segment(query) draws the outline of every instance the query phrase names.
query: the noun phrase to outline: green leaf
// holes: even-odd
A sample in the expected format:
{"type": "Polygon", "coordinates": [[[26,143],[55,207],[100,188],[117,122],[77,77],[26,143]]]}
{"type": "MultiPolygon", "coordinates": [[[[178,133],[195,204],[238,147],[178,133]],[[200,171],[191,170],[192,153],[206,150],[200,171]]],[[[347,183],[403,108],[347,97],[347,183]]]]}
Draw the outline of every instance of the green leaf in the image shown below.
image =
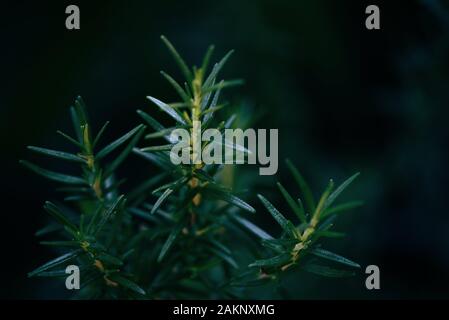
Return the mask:
{"type": "Polygon", "coordinates": [[[169,103],[168,105],[173,108],[179,110],[179,109],[183,109],[190,108],[191,106],[191,102],[187,103],[183,102],[176,102],[172,103],[169,103]]]}
{"type": "Polygon", "coordinates": [[[84,149],[83,145],[82,144],[71,137],[63,132],[59,130],[56,131],[56,132],[73,144],[80,148],[80,149],[84,149]]]}
{"type": "Polygon", "coordinates": [[[98,255],[98,259],[103,262],[104,262],[117,266],[121,266],[123,265],[123,261],[118,258],[104,252],[98,255]]]}
{"type": "Polygon", "coordinates": [[[278,253],[282,253],[291,252],[291,249],[299,242],[296,240],[292,240],[280,238],[281,239],[263,239],[261,242],[262,246],[266,247],[277,252],[278,253]]]}
{"type": "Polygon", "coordinates": [[[170,171],[175,170],[176,170],[176,166],[171,162],[169,157],[168,156],[166,157],[160,153],[152,153],[144,152],[137,148],[133,148],[133,152],[137,154],[143,158],[155,164],[164,170],[170,171]]]}
{"type": "Polygon", "coordinates": [[[364,204],[363,201],[351,201],[326,209],[327,210],[323,213],[323,217],[326,217],[333,214],[336,214],[362,206],[364,204]]]}
{"type": "Polygon", "coordinates": [[[186,91],[187,93],[190,97],[194,97],[193,96],[192,92],[187,82],[184,82],[185,93],[186,91]]]}
{"type": "MultiPolygon", "coordinates": [[[[177,220],[173,217],[172,213],[170,213],[159,208],[155,213],[155,214],[159,214],[159,215],[167,220],[171,221],[175,221],[177,220]]],[[[152,204],[146,203],[145,202],[143,206],[147,209],[151,211],[151,209],[155,206],[152,204]]],[[[144,219],[145,217],[141,215],[144,219]]],[[[151,216],[153,216],[152,214],[151,216]]]]}
{"type": "Polygon", "coordinates": [[[104,177],[108,177],[121,165],[131,152],[140,139],[145,130],[146,126],[142,125],[126,147],[120,154],[120,155],[115,158],[113,162],[106,168],[105,172],[104,177]]]}
{"type": "Polygon", "coordinates": [[[330,179],[328,184],[320,199],[313,215],[313,216],[312,220],[316,223],[320,220],[322,212],[325,210],[325,205],[328,198],[333,188],[334,184],[332,179],[330,179]]]}
{"type": "Polygon", "coordinates": [[[225,104],[227,103],[223,104],[213,107],[209,108],[203,112],[202,111],[202,115],[206,115],[210,113],[213,113],[220,110],[228,104],[225,104]]]}
{"type": "Polygon", "coordinates": [[[161,173],[148,179],[143,182],[130,192],[129,192],[127,197],[129,201],[133,201],[136,199],[146,195],[147,190],[148,190],[154,186],[158,183],[164,178],[166,177],[166,173],[161,173]]]}
{"type": "Polygon", "coordinates": [[[216,91],[214,90],[220,90],[229,87],[242,85],[244,84],[244,80],[241,79],[237,79],[235,80],[221,81],[220,83],[213,85],[209,87],[203,91],[204,93],[216,91]]]}
{"type": "Polygon", "coordinates": [[[203,189],[209,194],[217,199],[225,201],[242,209],[252,213],[255,213],[256,211],[253,207],[241,199],[234,195],[228,192],[215,188],[205,188],[207,189],[203,189]]]}
{"type": "Polygon", "coordinates": [[[81,96],[78,96],[75,101],[75,108],[77,112],[80,122],[79,122],[82,127],[88,123],[88,118],[85,104],[81,96]]]}
{"type": "Polygon", "coordinates": [[[235,50],[230,50],[219,62],[215,64],[211,72],[206,80],[203,85],[203,90],[205,90],[210,86],[212,82],[217,76],[219,72],[225,64],[234,51],[235,50]]]}
{"type": "Polygon", "coordinates": [[[165,256],[170,248],[171,248],[183,227],[183,223],[179,222],[171,232],[163,246],[158,257],[157,261],[159,262],[163,261],[162,260],[165,256]]]}
{"type": "Polygon", "coordinates": [[[239,216],[236,215],[232,217],[242,225],[250,231],[262,239],[273,239],[273,237],[263,230],[256,225],[249,221],[239,216]]]}
{"type": "Polygon", "coordinates": [[[115,200],[111,206],[109,206],[102,216],[97,226],[96,227],[95,234],[99,232],[110,218],[111,218],[118,208],[120,208],[123,202],[126,201],[126,200],[123,194],[115,200]]]}
{"type": "Polygon", "coordinates": [[[146,293],[144,290],[135,283],[132,281],[117,274],[113,274],[107,277],[109,278],[109,279],[115,282],[124,287],[142,295],[145,295],[146,293]]]}
{"type": "Polygon", "coordinates": [[[136,249],[132,248],[130,249],[121,255],[121,259],[124,260],[128,259],[131,256],[136,252],[136,249]]]}
{"type": "Polygon", "coordinates": [[[316,256],[329,260],[343,264],[353,267],[358,268],[360,268],[360,265],[352,261],[337,254],[331,252],[327,250],[318,248],[313,248],[315,249],[310,249],[310,253],[316,256]]]}
{"type": "Polygon", "coordinates": [[[203,59],[202,66],[201,64],[201,69],[204,76],[206,74],[210,59],[212,55],[214,50],[214,46],[212,45],[210,46],[209,46],[203,59]]]}
{"type": "Polygon", "coordinates": [[[154,214],[168,197],[171,195],[174,190],[169,188],[165,190],[163,194],[159,197],[151,210],[151,214],[154,214]]]}
{"type": "Polygon", "coordinates": [[[105,147],[100,151],[98,153],[96,156],[97,161],[98,160],[104,157],[113,151],[129,139],[135,134],[141,130],[144,126],[141,124],[136,127],[121,137],[111,143],[105,147]]]}
{"type": "Polygon", "coordinates": [[[278,182],[277,185],[282,194],[289,205],[294,212],[302,223],[306,222],[306,217],[302,207],[300,207],[290,195],[286,189],[284,188],[280,182],[278,182]]]}
{"type": "Polygon", "coordinates": [[[82,138],[81,127],[82,124],[74,107],[70,107],[70,110],[72,122],[75,132],[76,136],[78,139],[78,143],[80,143],[82,142],[82,138]]]}
{"type": "Polygon", "coordinates": [[[206,182],[210,182],[210,183],[215,185],[216,183],[214,179],[210,174],[205,171],[201,169],[196,169],[193,173],[195,177],[196,177],[201,181],[206,182]]]}
{"type": "Polygon", "coordinates": [[[231,255],[230,254],[217,249],[212,247],[210,247],[209,250],[221,259],[232,267],[236,269],[238,269],[238,265],[231,255]]]}
{"type": "Polygon", "coordinates": [[[133,214],[143,219],[153,223],[158,221],[158,219],[153,215],[151,215],[147,212],[138,208],[129,208],[128,210],[133,214]]]}
{"type": "Polygon", "coordinates": [[[56,224],[50,224],[42,228],[35,232],[35,236],[38,237],[39,237],[58,231],[59,231],[63,228],[60,225],[55,223],[56,224]]]}
{"type": "Polygon", "coordinates": [[[77,232],[78,231],[78,227],[76,226],[71,222],[69,220],[61,211],[57,206],[52,203],[48,201],[46,201],[44,207],[45,210],[56,220],[61,224],[68,228],[73,232],[77,232]]]}
{"type": "Polygon", "coordinates": [[[178,83],[169,75],[163,71],[161,71],[162,76],[170,83],[182,99],[184,102],[188,103],[190,100],[190,98],[178,83]]]}
{"type": "MultiPolygon", "coordinates": [[[[209,101],[212,95],[212,92],[208,92],[204,94],[201,103],[200,110],[202,111],[206,108],[209,103],[209,101]]],[[[213,80],[212,84],[213,86],[215,82],[213,80]]],[[[219,89],[218,91],[220,91],[219,89]]]]}
{"type": "Polygon", "coordinates": [[[211,245],[215,247],[219,250],[227,254],[231,254],[233,252],[230,249],[220,242],[212,238],[210,239],[208,239],[208,243],[211,245]]]}
{"type": "Polygon", "coordinates": [[[31,150],[48,156],[57,158],[59,159],[72,161],[77,162],[85,163],[84,159],[76,155],[70,153],[59,151],[44,148],[32,146],[30,146],[26,147],[31,150]]]}
{"type": "Polygon", "coordinates": [[[330,194],[324,206],[325,209],[329,207],[344,190],[358,177],[360,173],[356,173],[344,181],[340,186],[335,189],[335,191],[330,194]]]}
{"type": "Polygon", "coordinates": [[[182,185],[188,181],[188,178],[186,177],[181,177],[181,178],[169,183],[163,185],[152,191],[152,194],[156,194],[166,189],[172,189],[174,190],[182,185]]]}
{"type": "MultiPolygon", "coordinates": [[[[209,107],[210,108],[205,111],[204,122],[204,123],[208,123],[212,118],[214,114],[214,111],[209,111],[215,108],[216,108],[220,94],[221,90],[219,89],[216,91],[215,91],[212,101],[209,107]]],[[[210,92],[206,95],[209,97],[212,93],[213,92],[210,92]]],[[[221,83],[223,82],[222,80],[221,83]]]]}
{"type": "Polygon", "coordinates": [[[266,198],[259,194],[257,196],[265,207],[282,228],[283,230],[292,236],[295,237],[297,236],[297,231],[291,222],[284,217],[266,198]]]}
{"type": "Polygon", "coordinates": [[[229,128],[231,127],[237,117],[237,115],[236,114],[232,114],[224,124],[224,128],[228,129],[229,128]]]}
{"type": "Polygon", "coordinates": [[[261,243],[262,245],[263,246],[275,251],[279,253],[281,253],[285,252],[285,250],[284,246],[276,241],[276,239],[262,239],[261,243]]]}
{"type": "Polygon", "coordinates": [[[51,180],[69,184],[86,184],[85,180],[79,177],[67,175],[59,173],[44,169],[29,162],[21,159],[20,163],[34,172],[51,180]]]}
{"type": "Polygon", "coordinates": [[[155,104],[163,111],[166,113],[175,120],[180,123],[184,125],[186,125],[186,123],[184,119],[178,114],[176,110],[171,107],[167,104],[153,97],[149,96],[146,97],[155,104]]]}
{"type": "Polygon", "coordinates": [[[311,213],[315,211],[315,201],[313,195],[310,188],[307,183],[298,170],[291,162],[288,158],[286,161],[287,166],[294,178],[303,194],[306,206],[307,209],[309,213],[311,213]]]}
{"type": "Polygon", "coordinates": [[[46,271],[42,272],[36,275],[36,276],[41,277],[68,277],[68,275],[65,271],[65,269],[61,270],[49,271],[46,271]]]}
{"type": "Polygon", "coordinates": [[[50,261],[39,267],[29,273],[28,272],[28,277],[32,277],[42,272],[54,267],[62,264],[75,258],[81,254],[82,253],[83,253],[82,249],[77,249],[77,250],[70,252],[50,261]]]}
{"type": "Polygon", "coordinates": [[[141,110],[137,110],[138,115],[142,117],[153,129],[157,131],[157,132],[165,129],[165,127],[152,117],[143,111],[141,110]]]}
{"type": "Polygon", "coordinates": [[[93,143],[93,148],[95,147],[101,138],[106,129],[110,122],[108,121],[106,121],[106,122],[102,127],[96,136],[93,143]]]}
{"type": "Polygon", "coordinates": [[[173,131],[181,127],[169,127],[171,128],[166,128],[159,131],[148,134],[145,137],[145,139],[152,139],[165,137],[169,138],[172,132],[173,131]]]}
{"type": "Polygon", "coordinates": [[[355,272],[351,272],[344,270],[340,270],[332,268],[325,266],[310,263],[302,266],[302,268],[308,272],[316,274],[322,276],[334,278],[346,277],[353,276],[355,272]]]}
{"type": "Polygon", "coordinates": [[[289,262],[291,259],[291,255],[288,253],[284,253],[277,256],[271,258],[265,259],[257,260],[249,265],[249,267],[268,267],[279,266],[289,262]]]}
{"type": "Polygon", "coordinates": [[[166,151],[171,151],[172,149],[176,144],[167,144],[165,145],[153,146],[141,148],[140,150],[143,152],[149,152],[166,151]]]}
{"type": "Polygon", "coordinates": [[[317,231],[325,231],[332,227],[333,223],[336,219],[336,215],[332,215],[328,217],[319,225],[317,231]]]}
{"type": "Polygon", "coordinates": [[[91,234],[94,229],[94,227],[98,220],[104,208],[104,206],[102,202],[100,202],[91,217],[88,225],[86,229],[86,234],[91,234]]]}
{"type": "Polygon", "coordinates": [[[182,58],[179,54],[174,47],[165,36],[162,35],[161,38],[164,43],[167,47],[176,62],[180,68],[184,76],[188,82],[192,82],[192,74],[190,70],[182,58]]]}
{"type": "Polygon", "coordinates": [[[345,237],[345,233],[338,232],[332,231],[318,231],[317,230],[316,235],[320,237],[337,238],[341,238],[345,237]]]}
{"type": "Polygon", "coordinates": [[[60,247],[78,247],[81,245],[76,241],[41,241],[40,244],[42,245],[60,247]]]}

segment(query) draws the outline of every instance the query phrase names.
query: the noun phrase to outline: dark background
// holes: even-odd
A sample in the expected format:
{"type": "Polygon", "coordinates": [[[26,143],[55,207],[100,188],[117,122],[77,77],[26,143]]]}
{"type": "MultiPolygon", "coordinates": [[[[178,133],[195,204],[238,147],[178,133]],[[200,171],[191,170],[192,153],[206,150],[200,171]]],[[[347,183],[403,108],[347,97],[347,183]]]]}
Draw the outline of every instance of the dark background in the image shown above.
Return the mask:
{"type": "MultiPolygon", "coordinates": [[[[317,192],[324,188],[327,178],[332,177],[338,182],[358,170],[362,175],[346,195],[366,201],[363,208],[342,217],[336,227],[348,232],[349,237],[331,246],[364,266],[374,264],[381,269],[381,291],[365,290],[363,273],[354,279],[332,280],[302,274],[291,278],[297,287],[292,293],[295,298],[449,298],[449,214],[447,208],[448,175],[449,31],[449,2],[436,0],[390,1],[371,1],[381,7],[381,31],[367,31],[364,27],[366,3],[356,1],[312,0],[231,1],[117,1],[75,2],[81,9],[81,30],[71,31],[65,29],[65,3],[16,1],[3,4],[1,18],[1,87],[0,104],[1,156],[0,161],[2,206],[0,234],[1,298],[59,298],[59,285],[26,278],[26,273],[52,256],[47,249],[39,246],[33,234],[44,223],[43,201],[54,197],[53,184],[30,173],[18,164],[20,158],[36,159],[26,151],[26,145],[39,145],[61,149],[67,144],[54,133],[56,129],[70,130],[68,108],[78,94],[82,95],[98,128],[105,120],[111,120],[109,139],[125,132],[140,121],[134,110],[138,108],[150,109],[144,96],[175,97],[170,87],[159,75],[161,68],[179,76],[159,37],[163,33],[172,41],[190,64],[199,64],[208,43],[216,44],[216,59],[233,47],[236,51],[225,71],[226,76],[246,79],[246,85],[227,94],[230,99],[244,101],[246,116],[259,119],[253,126],[261,128],[279,128],[280,160],[289,157],[299,167],[317,192]]],[[[273,182],[277,179],[293,187],[281,160],[278,177],[256,177],[256,186],[278,205],[283,204],[273,182]]],[[[122,168],[122,173],[133,175],[140,174],[138,165],[122,168]]],[[[258,206],[261,224],[266,223],[267,213],[258,206]]],[[[255,196],[249,202],[256,204],[255,196]]]]}

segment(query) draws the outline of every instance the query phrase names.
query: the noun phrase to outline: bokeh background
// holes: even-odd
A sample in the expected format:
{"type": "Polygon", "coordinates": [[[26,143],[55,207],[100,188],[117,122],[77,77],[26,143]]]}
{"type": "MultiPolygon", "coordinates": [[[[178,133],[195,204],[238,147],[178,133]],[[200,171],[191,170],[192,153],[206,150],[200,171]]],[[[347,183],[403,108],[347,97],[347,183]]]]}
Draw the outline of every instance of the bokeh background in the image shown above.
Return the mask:
{"type": "MultiPolygon", "coordinates": [[[[225,71],[226,77],[246,79],[244,87],[227,92],[229,100],[242,102],[245,107],[240,115],[254,121],[254,128],[279,128],[280,160],[288,157],[299,167],[318,193],[330,176],[339,182],[357,170],[362,174],[345,196],[365,200],[365,206],[340,218],[336,228],[348,232],[348,238],[328,245],[363,265],[377,264],[381,271],[381,290],[367,291],[364,285],[364,273],[351,279],[326,279],[306,274],[295,275],[289,280],[291,297],[315,299],[344,298],[360,299],[449,298],[449,213],[447,209],[449,147],[449,2],[441,0],[371,1],[381,7],[381,31],[367,31],[364,27],[364,1],[303,0],[268,0],[172,1],[74,1],[81,9],[81,30],[69,31],[64,28],[66,1],[15,1],[2,5],[0,62],[1,66],[0,106],[1,154],[0,161],[1,189],[0,296],[5,299],[24,298],[64,298],[58,284],[26,278],[26,273],[52,256],[47,249],[39,246],[33,234],[44,223],[43,200],[54,198],[53,185],[18,166],[21,158],[36,159],[26,151],[26,145],[39,145],[62,149],[66,143],[54,134],[56,129],[70,130],[68,108],[78,94],[82,95],[98,128],[106,119],[111,121],[109,139],[123,133],[140,121],[134,110],[138,108],[150,109],[145,96],[175,98],[172,90],[158,73],[162,69],[179,76],[171,59],[158,37],[164,33],[191,64],[198,64],[208,44],[216,44],[216,59],[233,47],[236,51],[225,71]]],[[[281,160],[278,176],[272,177],[241,175],[239,186],[251,185],[255,193],[262,192],[283,209],[274,181],[279,180],[292,189],[293,185],[281,160]]],[[[259,207],[257,220],[263,225],[270,225],[269,215],[256,203],[255,196],[249,201],[259,207]]],[[[131,176],[140,174],[139,167],[129,165],[120,171],[131,176]]]]}

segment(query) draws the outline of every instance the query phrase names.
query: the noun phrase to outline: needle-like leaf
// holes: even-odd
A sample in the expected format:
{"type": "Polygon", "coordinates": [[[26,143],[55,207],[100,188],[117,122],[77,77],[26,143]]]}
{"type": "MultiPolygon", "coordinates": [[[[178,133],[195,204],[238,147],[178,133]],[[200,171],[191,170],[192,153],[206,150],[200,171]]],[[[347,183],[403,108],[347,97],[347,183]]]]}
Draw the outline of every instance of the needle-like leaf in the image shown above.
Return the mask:
{"type": "Polygon", "coordinates": [[[169,235],[169,236],[165,242],[161,250],[157,260],[159,262],[161,262],[163,258],[164,258],[168,251],[173,245],[176,239],[180,233],[181,229],[182,229],[183,225],[180,221],[173,229],[169,235]]]}
{"type": "Polygon", "coordinates": [[[132,281],[119,275],[116,273],[109,276],[109,279],[119,284],[124,287],[142,295],[145,295],[146,293],[142,288],[132,281]]]}
{"type": "Polygon", "coordinates": [[[61,256],[48,262],[32,271],[28,273],[28,277],[32,277],[38,274],[51,268],[55,267],[73,259],[80,255],[82,253],[82,249],[77,249],[61,256]]]}
{"type": "Polygon", "coordinates": [[[163,71],[161,71],[162,76],[170,83],[179,95],[183,101],[187,103],[190,101],[190,97],[189,97],[181,86],[169,75],[163,71]]]}
{"type": "Polygon", "coordinates": [[[284,217],[266,198],[259,194],[257,196],[265,207],[282,228],[282,229],[293,237],[296,237],[297,232],[291,222],[284,217]]]}
{"type": "Polygon", "coordinates": [[[302,268],[308,272],[316,274],[322,276],[334,278],[347,277],[353,276],[355,272],[352,272],[344,270],[340,270],[336,269],[326,266],[324,266],[312,263],[307,263],[309,264],[305,264],[302,268]]]}
{"type": "Polygon", "coordinates": [[[333,214],[337,214],[356,208],[361,206],[364,204],[363,201],[351,201],[349,202],[343,203],[339,205],[332,207],[326,209],[322,217],[324,218],[333,214]]]}
{"type": "Polygon", "coordinates": [[[21,159],[20,163],[36,173],[47,178],[48,179],[68,184],[86,184],[85,180],[79,177],[67,175],[55,172],[41,168],[27,161],[21,159]]]}
{"type": "Polygon", "coordinates": [[[262,239],[266,239],[265,240],[269,239],[273,239],[273,237],[263,230],[253,223],[248,220],[236,215],[234,218],[237,221],[246,228],[253,233],[262,239]]]}
{"type": "Polygon", "coordinates": [[[157,193],[170,188],[171,189],[175,189],[184,184],[188,181],[188,177],[180,177],[182,178],[178,179],[177,180],[163,185],[159,187],[152,191],[152,194],[157,194],[157,193]]]}
{"type": "Polygon", "coordinates": [[[44,148],[32,146],[28,146],[27,148],[33,151],[52,157],[64,160],[85,163],[84,159],[76,155],[70,153],[59,151],[44,148]]]}
{"type": "Polygon", "coordinates": [[[184,119],[176,112],[176,110],[171,107],[167,104],[153,97],[149,96],[147,96],[148,99],[158,106],[161,110],[165,112],[171,117],[178,122],[184,125],[186,125],[186,123],[184,119]]]}
{"type": "Polygon", "coordinates": [[[235,79],[237,80],[221,81],[220,83],[210,86],[202,92],[208,93],[206,92],[211,92],[229,87],[243,85],[244,83],[244,81],[240,79],[235,79]]]}
{"type": "Polygon", "coordinates": [[[83,149],[84,148],[82,144],[71,137],[63,132],[59,130],[57,130],[58,135],[59,134],[70,142],[75,145],[81,149],[83,149]]]}
{"type": "Polygon", "coordinates": [[[180,68],[187,81],[190,82],[192,81],[192,74],[190,70],[182,58],[171,43],[170,42],[165,36],[161,36],[161,38],[164,43],[167,47],[169,51],[180,68]]]}
{"type": "Polygon", "coordinates": [[[137,148],[133,148],[133,152],[145,159],[155,164],[161,168],[165,170],[175,170],[175,165],[171,162],[169,157],[165,157],[162,153],[158,153],[144,152],[137,148]]]}
{"type": "Polygon", "coordinates": [[[101,159],[113,151],[129,139],[140,130],[144,126],[141,124],[136,127],[121,137],[111,143],[105,147],[100,151],[98,153],[96,156],[97,160],[101,159]]]}
{"type": "Polygon", "coordinates": [[[309,251],[309,252],[316,256],[329,260],[343,264],[353,267],[358,268],[360,268],[360,265],[348,259],[337,254],[331,252],[327,250],[319,248],[314,248],[309,251]]]}
{"type": "Polygon", "coordinates": [[[95,225],[95,230],[94,234],[97,234],[103,227],[112,217],[117,210],[122,204],[122,202],[126,200],[123,195],[121,195],[111,204],[103,214],[100,220],[96,226],[95,225]]]}
{"type": "Polygon", "coordinates": [[[114,160],[106,169],[104,175],[104,177],[109,177],[109,175],[113,174],[116,169],[120,166],[132,151],[133,149],[140,139],[145,130],[146,126],[142,125],[123,151],[120,153],[118,157],[114,159],[114,160]]]}
{"type": "Polygon", "coordinates": [[[165,127],[152,117],[143,111],[141,110],[137,110],[138,115],[142,117],[152,128],[158,132],[165,129],[165,127]]]}
{"type": "Polygon", "coordinates": [[[173,190],[174,189],[167,188],[162,195],[158,198],[151,211],[151,214],[154,214],[166,199],[172,194],[173,190]]]}
{"type": "Polygon", "coordinates": [[[234,51],[235,50],[230,50],[214,67],[208,77],[205,81],[203,85],[203,89],[206,90],[209,86],[210,88],[211,83],[217,76],[219,72],[223,67],[227,61],[234,51]]]}
{"type": "Polygon", "coordinates": [[[272,258],[266,259],[257,260],[249,265],[249,267],[264,267],[279,266],[285,264],[289,262],[291,258],[290,254],[288,254],[284,253],[284,254],[279,255],[272,258]]]}
{"type": "Polygon", "coordinates": [[[255,213],[256,211],[253,207],[241,199],[234,195],[228,192],[215,188],[207,188],[203,190],[205,190],[207,194],[217,199],[225,201],[238,207],[252,213],[255,213]]]}
{"type": "Polygon", "coordinates": [[[282,194],[289,205],[294,212],[302,223],[306,222],[306,217],[302,207],[300,207],[290,195],[280,182],[278,182],[277,185],[282,194]]]}
{"type": "Polygon", "coordinates": [[[93,148],[97,145],[102,136],[110,122],[108,121],[107,120],[100,130],[96,136],[93,143],[93,148]]]}
{"type": "Polygon", "coordinates": [[[83,142],[82,141],[81,127],[82,123],[81,123],[77,113],[74,107],[70,107],[71,118],[73,127],[74,127],[75,133],[79,143],[83,142]]]}
{"type": "Polygon", "coordinates": [[[315,201],[312,193],[310,188],[305,180],[299,172],[297,168],[293,165],[289,159],[287,159],[286,162],[288,168],[293,176],[299,187],[304,196],[306,207],[309,213],[311,213],[315,211],[315,201]]]}
{"type": "Polygon", "coordinates": [[[339,186],[335,189],[335,191],[330,194],[324,206],[324,209],[328,208],[345,189],[358,177],[360,173],[356,173],[347,179],[339,186]]]}
{"type": "Polygon", "coordinates": [[[61,211],[57,206],[52,203],[48,201],[45,202],[44,208],[51,216],[61,224],[66,227],[70,229],[72,232],[76,233],[78,230],[77,226],[74,225],[61,211]]]}
{"type": "Polygon", "coordinates": [[[213,53],[214,49],[214,45],[210,45],[208,48],[204,57],[203,60],[201,67],[202,74],[204,75],[206,74],[210,59],[213,53]]]}
{"type": "Polygon", "coordinates": [[[153,152],[164,151],[168,151],[172,150],[172,148],[177,144],[165,144],[167,145],[152,146],[141,148],[141,151],[144,152],[153,152]]]}

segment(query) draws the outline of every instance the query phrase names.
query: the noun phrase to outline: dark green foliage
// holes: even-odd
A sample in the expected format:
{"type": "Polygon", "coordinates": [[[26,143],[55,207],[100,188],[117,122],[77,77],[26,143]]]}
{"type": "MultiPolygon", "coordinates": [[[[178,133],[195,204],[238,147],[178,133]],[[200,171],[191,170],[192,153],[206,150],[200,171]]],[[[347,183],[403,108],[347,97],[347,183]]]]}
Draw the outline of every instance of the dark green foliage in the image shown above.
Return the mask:
{"type": "Polygon", "coordinates": [[[295,266],[301,267],[307,271],[329,277],[345,276],[353,273],[314,263],[314,259],[310,259],[310,255],[340,264],[359,269],[360,265],[344,257],[321,248],[318,240],[323,237],[336,238],[344,236],[344,234],[330,230],[338,213],[352,208],[360,203],[354,202],[334,207],[330,207],[336,199],[351,183],[358,176],[358,172],[346,180],[333,191],[334,184],[331,179],[316,206],[311,192],[307,184],[295,166],[287,159],[287,165],[307,201],[309,210],[314,209],[307,220],[298,199],[298,205],[279,182],[278,186],[285,199],[294,212],[298,216],[299,224],[297,225],[287,219],[266,199],[262,195],[258,195],[259,199],[277,222],[282,227],[283,231],[281,238],[263,242],[264,245],[276,252],[274,257],[256,261],[249,266],[267,268],[264,272],[276,274],[295,266]]]}
{"type": "MultiPolygon", "coordinates": [[[[64,205],[45,202],[44,208],[55,222],[37,232],[38,237],[50,237],[40,244],[58,248],[65,253],[29,273],[28,276],[65,277],[64,269],[69,263],[78,265],[83,274],[82,289],[77,293],[76,298],[226,298],[247,297],[243,289],[266,284],[282,275],[283,271],[296,265],[307,271],[328,276],[343,276],[348,272],[317,264],[314,260],[330,261],[351,267],[359,267],[356,263],[319,247],[318,240],[323,237],[336,238],[344,235],[330,229],[337,214],[358,206],[360,202],[350,202],[332,206],[338,195],[356,178],[355,174],[334,190],[332,180],[317,204],[305,180],[291,162],[287,160],[287,166],[302,192],[305,206],[278,182],[278,186],[287,204],[298,219],[298,224],[289,220],[260,194],[259,199],[283,230],[280,238],[275,238],[242,215],[255,212],[254,207],[232,190],[232,185],[219,178],[224,166],[199,164],[175,166],[170,160],[169,153],[174,142],[170,140],[170,133],[177,128],[191,129],[194,121],[202,121],[203,129],[214,128],[221,130],[231,127],[236,115],[223,118],[213,116],[229,105],[218,101],[222,90],[243,83],[239,80],[225,81],[219,78],[219,73],[233,52],[227,54],[207,72],[213,50],[212,46],[208,49],[200,68],[189,68],[170,42],[162,38],[186,80],[180,83],[164,72],[160,74],[175,90],[182,101],[168,104],[150,95],[148,112],[137,110],[138,115],[153,129],[144,136],[147,141],[159,140],[150,146],[137,147],[147,128],[142,123],[113,141],[99,148],[103,134],[108,126],[107,121],[94,136],[85,105],[80,96],[70,109],[75,137],[57,131],[78,149],[77,154],[37,147],[29,147],[30,151],[71,163],[79,169],[77,174],[64,174],[44,169],[27,161],[20,163],[37,173],[62,185],[59,190],[66,194],[64,205]],[[148,172],[141,182],[124,195],[118,169],[131,153],[154,164],[161,172],[148,172]],[[152,116],[165,112],[174,121],[168,128],[163,125],[152,116]],[[260,258],[249,265],[242,263],[237,252],[260,258]],[[254,236],[261,239],[261,244],[248,242],[248,237],[253,240],[254,236]]],[[[230,145],[226,140],[217,142],[243,152],[248,152],[242,146],[230,145]]]]}

